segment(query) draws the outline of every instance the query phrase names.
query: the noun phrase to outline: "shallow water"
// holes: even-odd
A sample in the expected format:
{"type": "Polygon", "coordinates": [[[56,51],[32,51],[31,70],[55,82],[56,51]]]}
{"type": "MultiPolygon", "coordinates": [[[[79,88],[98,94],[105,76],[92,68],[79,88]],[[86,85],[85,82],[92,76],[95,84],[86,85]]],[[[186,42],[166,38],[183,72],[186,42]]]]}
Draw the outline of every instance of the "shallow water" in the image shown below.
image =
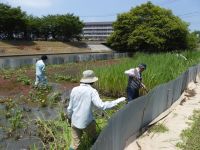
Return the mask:
{"type": "MultiPolygon", "coordinates": [[[[59,117],[62,108],[66,109],[65,106],[67,102],[66,99],[70,98],[69,97],[70,91],[62,91],[61,100],[57,105],[54,105],[43,107],[35,105],[31,105],[33,103],[24,101],[24,102],[19,101],[19,96],[15,96],[15,100],[14,98],[13,101],[7,102],[7,103],[11,103],[14,101],[17,103],[9,110],[6,109],[6,103],[2,103],[0,103],[0,149],[11,150],[30,149],[30,145],[31,146],[35,145],[38,149],[42,149],[42,143],[40,138],[38,137],[37,132],[36,120],[40,119],[43,120],[53,120],[59,117]],[[8,112],[12,112],[11,109],[15,110],[19,110],[23,113],[23,117],[21,121],[23,123],[23,127],[19,128],[18,127],[15,131],[9,132],[11,125],[10,118],[7,118],[6,115],[8,112]],[[64,101],[65,103],[61,102],[64,101]]],[[[58,84],[51,83],[52,88],[52,92],[58,91],[60,88],[58,84]]],[[[13,113],[11,113],[11,116],[13,116],[13,113]]]]}

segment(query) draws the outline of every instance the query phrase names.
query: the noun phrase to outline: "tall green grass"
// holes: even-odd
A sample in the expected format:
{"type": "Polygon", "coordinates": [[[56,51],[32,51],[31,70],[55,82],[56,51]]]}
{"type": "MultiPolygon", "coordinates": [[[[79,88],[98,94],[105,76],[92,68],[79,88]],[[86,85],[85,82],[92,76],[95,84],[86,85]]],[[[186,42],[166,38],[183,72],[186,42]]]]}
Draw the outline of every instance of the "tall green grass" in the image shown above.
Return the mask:
{"type": "Polygon", "coordinates": [[[96,83],[97,87],[103,94],[111,96],[121,96],[125,95],[125,91],[127,84],[128,77],[124,74],[124,71],[133,68],[137,67],[139,63],[145,63],[147,64],[147,68],[143,73],[143,81],[149,90],[150,89],[151,89],[157,85],[164,83],[176,78],[178,76],[182,73],[187,70],[187,68],[195,64],[199,63],[200,59],[200,52],[196,51],[186,51],[188,52],[184,52],[181,54],[187,58],[187,60],[180,56],[175,53],[169,53],[153,54],[137,53],[131,58],[123,58],[119,64],[117,64],[110,66],[106,66],[98,68],[94,68],[95,73],[99,77],[99,81],[96,83]]]}

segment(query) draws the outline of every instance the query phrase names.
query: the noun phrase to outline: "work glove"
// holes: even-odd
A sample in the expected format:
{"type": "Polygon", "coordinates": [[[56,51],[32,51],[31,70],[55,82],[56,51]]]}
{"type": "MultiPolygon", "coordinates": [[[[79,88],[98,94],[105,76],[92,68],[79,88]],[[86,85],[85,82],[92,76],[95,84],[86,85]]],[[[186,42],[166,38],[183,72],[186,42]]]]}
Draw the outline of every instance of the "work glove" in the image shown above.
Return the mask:
{"type": "Polygon", "coordinates": [[[124,97],[120,97],[122,98],[118,98],[117,101],[116,99],[117,103],[123,102],[127,99],[124,97]]]}
{"type": "Polygon", "coordinates": [[[142,88],[146,89],[146,87],[142,82],[141,84],[142,88]]]}

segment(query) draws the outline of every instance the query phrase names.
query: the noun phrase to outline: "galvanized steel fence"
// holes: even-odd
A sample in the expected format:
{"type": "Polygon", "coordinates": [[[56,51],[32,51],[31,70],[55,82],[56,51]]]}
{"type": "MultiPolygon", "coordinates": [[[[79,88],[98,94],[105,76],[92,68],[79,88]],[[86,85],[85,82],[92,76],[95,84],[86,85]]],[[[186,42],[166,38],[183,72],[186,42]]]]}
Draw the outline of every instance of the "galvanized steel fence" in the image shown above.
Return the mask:
{"type": "Polygon", "coordinates": [[[108,122],[108,125],[103,129],[94,145],[92,146],[92,150],[123,150],[126,144],[126,141],[132,136],[134,140],[141,133],[141,129],[145,127],[154,119],[160,114],[170,107],[181,95],[186,88],[188,84],[192,81],[196,82],[197,79],[200,79],[200,64],[189,68],[188,70],[177,78],[167,83],[158,86],[151,90],[147,95],[140,97],[133,101],[128,104],[112,116],[108,122]]]}

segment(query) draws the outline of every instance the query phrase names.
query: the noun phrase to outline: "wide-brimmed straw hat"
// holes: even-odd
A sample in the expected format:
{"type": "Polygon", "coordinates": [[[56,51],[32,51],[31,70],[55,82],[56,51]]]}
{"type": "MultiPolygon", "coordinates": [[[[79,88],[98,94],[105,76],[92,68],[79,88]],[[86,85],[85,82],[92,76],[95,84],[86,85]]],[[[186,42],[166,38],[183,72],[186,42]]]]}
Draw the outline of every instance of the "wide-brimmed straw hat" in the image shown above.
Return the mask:
{"type": "Polygon", "coordinates": [[[97,81],[98,79],[95,75],[93,71],[91,70],[87,70],[83,72],[83,76],[80,81],[82,83],[92,83],[97,81]]]}

